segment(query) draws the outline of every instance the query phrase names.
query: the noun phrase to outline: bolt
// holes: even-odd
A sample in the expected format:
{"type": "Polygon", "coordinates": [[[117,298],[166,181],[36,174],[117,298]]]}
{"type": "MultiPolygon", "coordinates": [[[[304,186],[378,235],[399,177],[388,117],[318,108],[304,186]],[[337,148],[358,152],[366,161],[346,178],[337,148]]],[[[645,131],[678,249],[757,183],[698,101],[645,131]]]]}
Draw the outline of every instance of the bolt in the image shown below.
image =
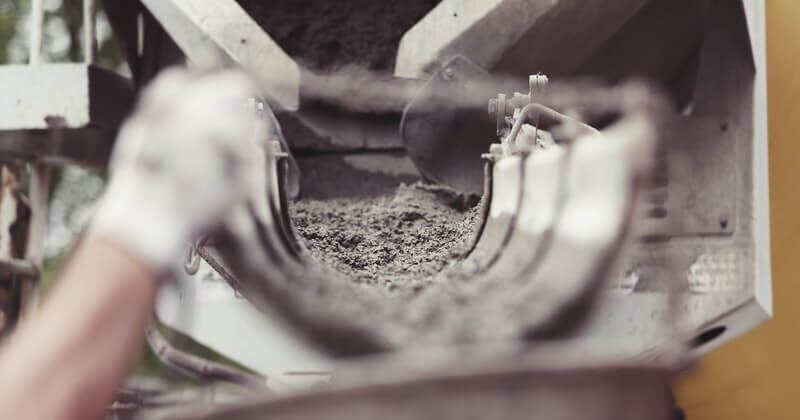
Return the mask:
{"type": "Polygon", "coordinates": [[[282,151],[282,147],[280,142],[276,140],[272,140],[271,143],[273,157],[277,159],[287,157],[288,153],[282,151]]]}

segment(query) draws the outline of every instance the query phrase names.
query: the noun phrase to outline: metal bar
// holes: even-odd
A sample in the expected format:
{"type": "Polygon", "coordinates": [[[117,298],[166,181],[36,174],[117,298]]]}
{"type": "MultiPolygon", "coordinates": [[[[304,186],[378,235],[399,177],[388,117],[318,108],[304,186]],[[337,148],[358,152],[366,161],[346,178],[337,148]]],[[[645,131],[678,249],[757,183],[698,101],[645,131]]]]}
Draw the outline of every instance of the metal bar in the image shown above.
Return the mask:
{"type": "Polygon", "coordinates": [[[28,278],[32,278],[38,276],[40,270],[31,261],[16,259],[0,258],[0,275],[13,275],[22,276],[28,278]]]}
{"type": "Polygon", "coordinates": [[[97,9],[96,4],[96,0],[83,0],[83,14],[84,36],[84,62],[88,64],[95,64],[97,57],[97,52],[98,48],[96,36],[96,15],[97,9]]]}
{"type": "MultiPolygon", "coordinates": [[[[543,105],[536,103],[531,103],[523,107],[520,112],[520,116],[515,122],[509,135],[503,140],[503,144],[508,145],[513,144],[523,124],[530,120],[534,116],[537,118],[542,115],[551,120],[567,124],[574,124],[586,134],[599,134],[598,130],[588,125],[569,117],[543,105]]],[[[538,121],[536,126],[538,130],[538,121]]]]}
{"type": "Polygon", "coordinates": [[[41,55],[43,20],[43,0],[31,0],[30,33],[30,42],[29,63],[32,65],[40,65],[41,55]]]}
{"type": "Polygon", "coordinates": [[[143,13],[139,12],[137,15],[136,46],[136,57],[139,58],[143,56],[144,49],[145,21],[143,13]]]}
{"type": "Polygon", "coordinates": [[[200,357],[177,348],[168,341],[157,328],[155,318],[146,329],[145,334],[148,344],[156,357],[168,366],[180,372],[196,378],[208,380],[220,380],[240,385],[249,388],[262,389],[266,388],[265,379],[233,367],[200,357]]]}
{"type": "MultiPolygon", "coordinates": [[[[46,163],[37,162],[31,164],[29,196],[31,215],[25,259],[37,268],[38,272],[42,271],[44,241],[47,222],[47,215],[50,181],[50,168],[46,163]]],[[[28,281],[24,283],[21,302],[21,314],[25,315],[30,313],[37,306],[39,294],[39,276],[34,276],[28,281]]]]}
{"type": "MultiPolygon", "coordinates": [[[[13,163],[4,163],[0,167],[2,178],[0,185],[0,261],[13,259],[16,246],[15,237],[12,231],[12,226],[20,221],[18,216],[20,215],[19,178],[18,166],[13,163]]],[[[0,343],[14,327],[18,318],[19,296],[19,283],[12,273],[0,271],[0,343]]]]}
{"type": "Polygon", "coordinates": [[[45,235],[47,215],[47,209],[50,179],[50,169],[48,165],[40,162],[36,162],[31,165],[29,198],[31,207],[31,223],[28,235],[28,246],[26,252],[25,259],[29,260],[39,267],[41,267],[43,260],[43,240],[45,235]]]}
{"type": "Polygon", "coordinates": [[[254,79],[269,96],[272,106],[291,111],[299,108],[299,88],[301,75],[299,66],[234,0],[218,0],[211,2],[204,0],[142,0],[143,4],[180,48],[192,64],[199,67],[227,66],[234,62],[249,70],[254,79]]]}

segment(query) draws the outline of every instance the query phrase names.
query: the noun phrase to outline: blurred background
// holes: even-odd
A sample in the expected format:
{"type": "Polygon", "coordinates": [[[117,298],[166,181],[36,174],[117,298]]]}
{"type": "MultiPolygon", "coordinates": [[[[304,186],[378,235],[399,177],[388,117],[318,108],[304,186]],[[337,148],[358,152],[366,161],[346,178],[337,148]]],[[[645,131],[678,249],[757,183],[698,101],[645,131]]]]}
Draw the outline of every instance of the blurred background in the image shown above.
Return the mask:
{"type": "MultiPolygon", "coordinates": [[[[106,175],[102,170],[69,165],[53,167],[45,249],[44,271],[41,277],[44,295],[53,282],[60,266],[67,256],[81,231],[87,224],[94,204],[101,194],[105,183],[106,175]]],[[[45,13],[43,29],[42,62],[80,62],[83,58],[81,43],[82,35],[82,2],[67,0],[43,0],[45,13]]],[[[0,0],[0,64],[25,64],[29,61],[28,32],[29,0],[0,0]]],[[[98,46],[97,65],[129,77],[130,72],[102,7],[102,2],[98,2],[96,23],[98,46]]],[[[142,354],[134,375],[143,379],[154,378],[170,382],[177,386],[194,384],[192,380],[163,366],[152,353],[146,343],[142,340],[142,354]]],[[[161,325],[162,330],[178,346],[209,358],[231,364],[236,364],[185,336],[161,325]]]]}
{"type": "MultiPolygon", "coordinates": [[[[91,205],[101,192],[103,184],[103,176],[100,172],[76,167],[64,167],[55,172],[49,217],[48,235],[46,239],[46,266],[51,269],[55,267],[87,220],[91,205]]],[[[42,62],[78,62],[82,60],[81,38],[82,34],[82,11],[80,2],[59,0],[44,0],[45,10],[42,53],[42,62]]],[[[1,0],[0,5],[0,64],[24,64],[28,62],[28,26],[29,0],[1,0]]],[[[111,26],[102,10],[97,12],[98,65],[129,76],[130,72],[125,62],[120,49],[113,36],[111,26]]],[[[52,276],[45,276],[45,282],[52,276]]]]}

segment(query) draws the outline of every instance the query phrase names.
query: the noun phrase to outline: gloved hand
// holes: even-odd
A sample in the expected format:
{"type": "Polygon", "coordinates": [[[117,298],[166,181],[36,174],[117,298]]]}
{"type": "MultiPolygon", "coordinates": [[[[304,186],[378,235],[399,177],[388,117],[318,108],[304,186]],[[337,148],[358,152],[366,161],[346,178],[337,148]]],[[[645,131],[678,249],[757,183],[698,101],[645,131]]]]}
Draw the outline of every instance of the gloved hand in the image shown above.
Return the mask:
{"type": "Polygon", "coordinates": [[[253,190],[249,175],[257,163],[255,157],[264,152],[255,142],[253,114],[245,109],[246,99],[257,91],[243,72],[231,71],[199,74],[184,70],[174,69],[165,71],[144,91],[134,113],[124,124],[119,134],[110,163],[111,179],[106,191],[100,201],[90,227],[89,234],[113,241],[130,251],[155,270],[162,270],[181,260],[187,244],[198,235],[218,224],[230,209],[241,203],[248,192],[253,190]]]}

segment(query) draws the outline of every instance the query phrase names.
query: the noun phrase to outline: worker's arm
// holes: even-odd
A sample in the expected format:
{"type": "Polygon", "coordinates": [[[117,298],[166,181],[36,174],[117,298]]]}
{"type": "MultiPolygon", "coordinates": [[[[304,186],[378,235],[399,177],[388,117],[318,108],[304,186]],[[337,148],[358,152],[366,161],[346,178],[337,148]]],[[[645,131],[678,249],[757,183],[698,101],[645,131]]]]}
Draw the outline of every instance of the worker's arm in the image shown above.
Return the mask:
{"type": "Polygon", "coordinates": [[[121,130],[111,161],[111,179],[84,238],[57,279],[53,291],[46,298],[40,310],[24,321],[0,351],[0,419],[77,420],[100,418],[129,370],[136,351],[141,347],[143,328],[153,306],[161,275],[174,263],[181,261],[186,244],[198,234],[218,224],[231,208],[243,201],[246,194],[253,153],[258,152],[253,141],[251,120],[244,109],[245,99],[253,91],[249,81],[240,73],[192,74],[183,71],[169,71],[144,93],[135,112],[121,130]]]}
{"type": "Polygon", "coordinates": [[[135,354],[141,347],[141,332],[150,313],[158,286],[156,274],[128,251],[106,240],[88,238],[79,248],[70,260],[41,310],[25,321],[0,356],[0,419],[99,419],[107,403],[112,400],[120,383],[127,373],[135,354]]]}

